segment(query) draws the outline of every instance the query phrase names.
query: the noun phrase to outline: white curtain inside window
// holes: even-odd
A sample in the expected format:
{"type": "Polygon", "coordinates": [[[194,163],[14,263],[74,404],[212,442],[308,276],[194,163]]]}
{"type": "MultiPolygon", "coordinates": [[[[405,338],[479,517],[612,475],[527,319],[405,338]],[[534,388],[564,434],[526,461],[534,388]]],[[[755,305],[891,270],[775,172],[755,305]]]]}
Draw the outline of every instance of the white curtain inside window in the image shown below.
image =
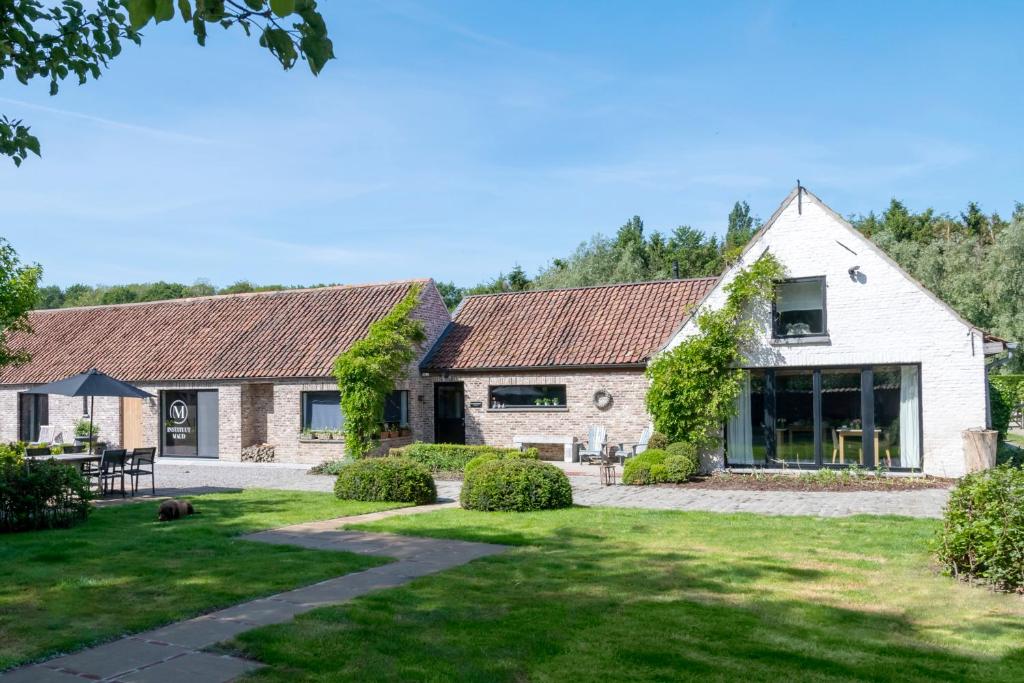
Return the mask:
{"type": "Polygon", "coordinates": [[[819,279],[810,281],[790,282],[781,283],[778,287],[776,308],[779,312],[817,310],[822,309],[822,283],[819,279]]]}
{"type": "Polygon", "coordinates": [[[914,468],[920,467],[921,459],[920,428],[919,422],[920,414],[919,379],[919,370],[917,366],[901,366],[900,398],[900,466],[914,468]]]}
{"type": "Polygon", "coordinates": [[[744,371],[744,377],[741,383],[741,390],[736,399],[737,410],[735,415],[731,418],[727,426],[727,439],[728,459],[731,464],[753,464],[752,434],[751,427],[751,381],[749,371],[744,371]]]}

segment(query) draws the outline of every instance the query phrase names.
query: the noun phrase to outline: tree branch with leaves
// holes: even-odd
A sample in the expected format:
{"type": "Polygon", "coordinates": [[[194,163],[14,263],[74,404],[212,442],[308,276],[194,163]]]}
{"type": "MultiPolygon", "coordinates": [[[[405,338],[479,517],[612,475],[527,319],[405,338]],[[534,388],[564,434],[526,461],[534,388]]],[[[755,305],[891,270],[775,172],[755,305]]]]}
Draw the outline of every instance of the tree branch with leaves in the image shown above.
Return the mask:
{"type": "MultiPolygon", "coordinates": [[[[190,25],[199,45],[205,45],[208,26],[219,25],[224,29],[239,28],[247,35],[259,35],[259,45],[268,50],[287,71],[301,59],[306,61],[312,73],[317,75],[334,55],[326,25],[315,0],[99,0],[91,10],[78,0],[47,2],[40,0],[0,0],[0,81],[12,74],[22,85],[38,78],[49,79],[50,95],[57,95],[61,81],[74,76],[80,85],[99,77],[113,59],[121,54],[123,40],[141,45],[143,34],[139,32],[151,22],[157,24],[171,20],[177,15],[190,25]]],[[[40,142],[22,120],[0,115],[0,154],[8,156],[19,166],[31,153],[40,156],[40,142]]]]}

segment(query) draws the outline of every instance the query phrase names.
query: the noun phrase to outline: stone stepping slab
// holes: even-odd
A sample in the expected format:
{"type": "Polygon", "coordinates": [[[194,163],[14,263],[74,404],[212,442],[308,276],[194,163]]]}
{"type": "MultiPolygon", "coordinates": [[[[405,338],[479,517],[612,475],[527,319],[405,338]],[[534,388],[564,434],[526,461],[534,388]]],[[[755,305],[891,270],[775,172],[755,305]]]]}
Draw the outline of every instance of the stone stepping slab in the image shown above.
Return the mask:
{"type": "Polygon", "coordinates": [[[420,506],[300,524],[239,537],[250,541],[395,558],[395,562],[255,600],[101,645],[0,674],[0,683],[36,682],[41,683],[104,682],[219,683],[232,680],[262,666],[256,661],[202,651],[251,629],[292,620],[297,615],[324,606],[338,604],[377,590],[396,587],[416,578],[456,567],[476,559],[508,551],[509,547],[501,545],[340,530],[346,524],[427,512],[458,505],[451,504],[420,506]]]}

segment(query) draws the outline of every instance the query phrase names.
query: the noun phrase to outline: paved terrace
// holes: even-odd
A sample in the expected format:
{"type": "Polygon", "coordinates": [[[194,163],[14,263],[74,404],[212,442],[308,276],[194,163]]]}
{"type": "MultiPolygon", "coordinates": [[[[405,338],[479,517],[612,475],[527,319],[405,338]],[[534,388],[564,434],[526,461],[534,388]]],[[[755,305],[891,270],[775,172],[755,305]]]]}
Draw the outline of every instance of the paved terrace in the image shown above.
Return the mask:
{"type": "MultiPolygon", "coordinates": [[[[633,508],[691,510],[718,512],[746,512],[783,515],[809,515],[829,517],[868,514],[939,518],[948,498],[948,491],[941,489],[924,489],[905,491],[807,492],[779,491],[734,491],[661,487],[601,486],[595,468],[586,465],[554,463],[566,470],[572,483],[575,503],[582,505],[633,508]]],[[[188,461],[162,460],[157,463],[157,495],[177,495],[246,488],[267,488],[332,492],[334,481],[333,477],[309,475],[307,466],[280,464],[223,463],[215,461],[188,461]]],[[[458,500],[461,482],[437,481],[440,499],[451,501],[458,500]]]]}

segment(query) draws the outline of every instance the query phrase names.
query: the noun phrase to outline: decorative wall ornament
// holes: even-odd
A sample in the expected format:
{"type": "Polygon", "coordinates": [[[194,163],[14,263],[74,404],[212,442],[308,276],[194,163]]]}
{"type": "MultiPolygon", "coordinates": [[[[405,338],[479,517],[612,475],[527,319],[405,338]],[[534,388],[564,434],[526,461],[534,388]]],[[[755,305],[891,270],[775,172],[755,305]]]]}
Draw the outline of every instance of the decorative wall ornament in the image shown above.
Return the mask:
{"type": "Polygon", "coordinates": [[[613,398],[610,392],[606,389],[600,389],[594,392],[593,400],[594,404],[598,409],[603,411],[608,409],[612,406],[613,398]]]}

